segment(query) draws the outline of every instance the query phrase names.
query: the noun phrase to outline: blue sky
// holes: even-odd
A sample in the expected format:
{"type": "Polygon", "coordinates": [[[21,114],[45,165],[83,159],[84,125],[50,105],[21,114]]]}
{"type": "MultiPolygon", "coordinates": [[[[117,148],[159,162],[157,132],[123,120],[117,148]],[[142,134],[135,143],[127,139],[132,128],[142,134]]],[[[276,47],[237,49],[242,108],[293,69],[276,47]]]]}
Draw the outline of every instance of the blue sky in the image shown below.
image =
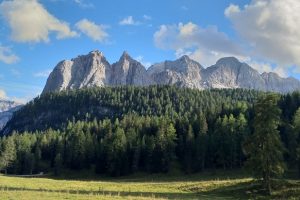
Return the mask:
{"type": "Polygon", "coordinates": [[[300,27],[299,17],[300,4],[293,0],[280,1],[276,0],[167,0],[160,1],[148,0],[103,0],[99,1],[83,0],[5,0],[0,2],[0,98],[16,99],[25,101],[37,95],[42,91],[49,73],[60,60],[72,58],[82,54],[86,54],[92,50],[97,49],[103,52],[109,62],[116,62],[124,50],[147,66],[151,64],[165,60],[173,60],[186,53],[206,67],[215,63],[218,58],[225,56],[236,56],[242,61],[248,63],[260,72],[267,71],[274,71],[283,76],[293,76],[298,78],[299,55],[300,49],[299,39],[300,33],[295,27],[300,27]]]}

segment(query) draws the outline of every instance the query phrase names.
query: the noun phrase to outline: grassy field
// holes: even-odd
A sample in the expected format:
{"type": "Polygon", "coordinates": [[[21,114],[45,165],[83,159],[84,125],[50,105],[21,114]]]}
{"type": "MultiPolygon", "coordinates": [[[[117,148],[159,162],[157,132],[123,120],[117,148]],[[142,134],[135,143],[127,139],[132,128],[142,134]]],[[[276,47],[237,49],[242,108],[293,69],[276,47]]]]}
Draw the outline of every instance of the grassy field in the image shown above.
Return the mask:
{"type": "Polygon", "coordinates": [[[78,200],[93,199],[109,200],[116,199],[143,199],[147,200],[152,199],[228,199],[300,199],[300,181],[294,180],[276,180],[276,189],[270,197],[265,196],[259,188],[258,183],[251,178],[241,175],[236,175],[243,173],[235,172],[220,172],[216,174],[206,173],[187,176],[188,175],[144,175],[140,174],[132,176],[119,178],[111,178],[88,176],[90,175],[77,177],[75,175],[57,178],[53,177],[37,178],[25,178],[0,175],[0,200],[16,199],[18,200],[27,199],[49,200],[52,199],[74,199],[78,200]]]}

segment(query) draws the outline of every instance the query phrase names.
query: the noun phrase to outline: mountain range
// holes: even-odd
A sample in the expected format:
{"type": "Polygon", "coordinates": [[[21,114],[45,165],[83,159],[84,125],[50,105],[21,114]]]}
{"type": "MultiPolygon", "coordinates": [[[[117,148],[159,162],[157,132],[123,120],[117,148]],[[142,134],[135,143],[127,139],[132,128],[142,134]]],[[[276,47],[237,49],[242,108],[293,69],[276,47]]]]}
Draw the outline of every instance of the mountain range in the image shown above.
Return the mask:
{"type": "Polygon", "coordinates": [[[139,62],[131,57],[127,52],[123,53],[118,62],[111,64],[108,62],[102,52],[95,50],[86,55],[82,55],[70,60],[64,60],[58,63],[49,76],[45,87],[43,93],[73,89],[77,89],[96,86],[100,87],[105,86],[128,85],[145,86],[158,84],[161,85],[175,85],[179,87],[185,87],[198,89],[221,88],[242,88],[283,93],[293,92],[300,89],[300,81],[294,78],[284,78],[273,72],[260,74],[257,70],[233,57],[227,57],[219,59],[215,65],[205,68],[202,65],[185,55],[174,61],[166,61],[152,65],[147,69],[139,62]]]}

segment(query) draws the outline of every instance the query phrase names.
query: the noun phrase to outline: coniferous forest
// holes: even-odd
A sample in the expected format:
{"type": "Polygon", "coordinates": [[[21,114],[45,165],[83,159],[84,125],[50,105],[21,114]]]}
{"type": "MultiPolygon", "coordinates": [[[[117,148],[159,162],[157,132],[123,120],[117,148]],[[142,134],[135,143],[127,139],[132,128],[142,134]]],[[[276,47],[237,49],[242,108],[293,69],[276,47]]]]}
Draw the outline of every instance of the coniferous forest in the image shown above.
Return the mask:
{"type": "Polygon", "coordinates": [[[30,102],[15,114],[12,119],[3,130],[0,142],[0,149],[1,169],[7,173],[18,174],[33,174],[41,172],[52,172],[58,175],[65,169],[79,170],[84,169],[90,169],[100,174],[115,176],[131,174],[136,172],[165,173],[175,170],[180,170],[185,173],[193,173],[217,169],[237,169],[262,163],[258,160],[252,159],[254,154],[259,155],[260,141],[268,141],[263,146],[269,145],[271,149],[263,150],[273,154],[271,160],[278,169],[300,169],[300,150],[299,146],[300,118],[300,93],[282,95],[266,93],[242,89],[216,89],[203,91],[166,86],[136,87],[116,87],[93,88],[55,93],[49,93],[39,97],[30,102]],[[266,131],[272,130],[269,135],[263,135],[262,126],[268,127],[266,131]],[[269,121],[263,117],[268,116],[269,121]],[[265,108],[271,112],[266,112],[265,108]]]}

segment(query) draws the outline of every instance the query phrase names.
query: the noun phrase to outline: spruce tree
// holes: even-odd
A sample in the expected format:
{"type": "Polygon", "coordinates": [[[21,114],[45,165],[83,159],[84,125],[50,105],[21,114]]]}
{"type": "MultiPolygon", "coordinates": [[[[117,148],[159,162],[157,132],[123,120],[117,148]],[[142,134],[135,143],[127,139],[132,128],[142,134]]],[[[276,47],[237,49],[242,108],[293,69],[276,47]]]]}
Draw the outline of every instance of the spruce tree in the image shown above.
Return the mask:
{"type": "Polygon", "coordinates": [[[3,141],[2,146],[2,151],[0,153],[0,170],[3,169],[5,170],[5,173],[7,173],[7,167],[8,169],[15,160],[16,158],[16,150],[15,143],[12,136],[10,136],[3,141]]]}
{"type": "Polygon", "coordinates": [[[266,190],[268,194],[271,194],[271,180],[274,176],[283,174],[285,166],[283,159],[283,146],[280,139],[279,131],[277,130],[280,122],[280,116],[281,110],[277,107],[278,96],[274,94],[271,94],[259,99],[255,106],[254,129],[254,134],[249,138],[245,144],[244,148],[248,158],[247,164],[252,170],[256,176],[263,179],[263,185],[266,190]]]}
{"type": "Polygon", "coordinates": [[[296,157],[298,168],[298,175],[300,178],[300,108],[298,108],[294,116],[293,124],[294,132],[296,140],[290,141],[292,142],[296,142],[297,144],[295,145],[296,147],[295,151],[296,157]]]}

